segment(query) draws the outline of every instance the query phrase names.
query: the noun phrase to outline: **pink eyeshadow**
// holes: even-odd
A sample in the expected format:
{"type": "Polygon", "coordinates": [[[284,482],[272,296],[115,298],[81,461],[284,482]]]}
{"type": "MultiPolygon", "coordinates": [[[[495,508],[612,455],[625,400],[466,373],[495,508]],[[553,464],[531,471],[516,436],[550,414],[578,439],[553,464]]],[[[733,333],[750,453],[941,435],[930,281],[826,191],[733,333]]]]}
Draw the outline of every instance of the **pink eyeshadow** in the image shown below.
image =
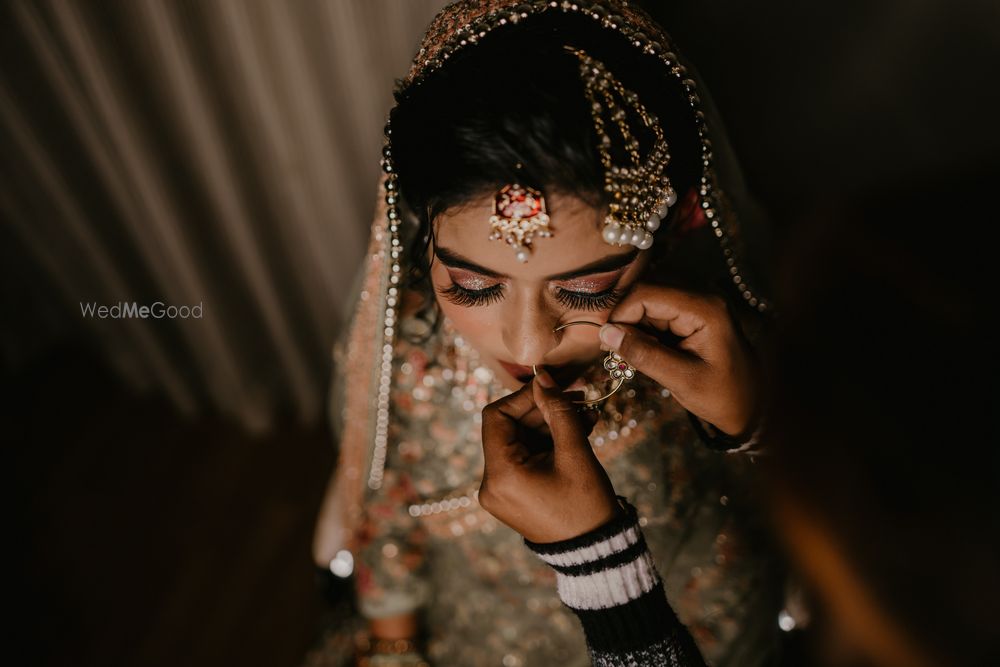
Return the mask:
{"type": "Polygon", "coordinates": [[[448,273],[452,281],[465,289],[476,291],[486,289],[494,286],[498,283],[495,279],[487,278],[474,273],[463,271],[453,271],[449,269],[448,273]]]}
{"type": "Polygon", "coordinates": [[[617,282],[621,275],[625,271],[616,271],[610,274],[602,274],[598,277],[589,276],[559,283],[560,287],[571,291],[585,293],[598,293],[606,291],[612,288],[617,282]]]}

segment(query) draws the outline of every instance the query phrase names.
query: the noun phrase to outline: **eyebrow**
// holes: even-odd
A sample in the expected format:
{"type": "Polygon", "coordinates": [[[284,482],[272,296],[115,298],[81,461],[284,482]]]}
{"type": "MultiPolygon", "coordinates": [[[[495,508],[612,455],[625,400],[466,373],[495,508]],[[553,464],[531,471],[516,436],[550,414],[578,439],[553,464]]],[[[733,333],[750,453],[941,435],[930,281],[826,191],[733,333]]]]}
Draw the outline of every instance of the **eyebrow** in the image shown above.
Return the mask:
{"type": "MultiPolygon", "coordinates": [[[[548,281],[562,281],[569,280],[583,276],[612,271],[627,266],[635,260],[639,252],[638,248],[633,248],[630,252],[623,254],[616,254],[602,258],[570,271],[546,277],[548,281]]],[[[468,270],[486,276],[499,279],[508,278],[508,276],[477,264],[454,251],[438,246],[435,250],[435,254],[442,263],[449,267],[468,270]]]]}

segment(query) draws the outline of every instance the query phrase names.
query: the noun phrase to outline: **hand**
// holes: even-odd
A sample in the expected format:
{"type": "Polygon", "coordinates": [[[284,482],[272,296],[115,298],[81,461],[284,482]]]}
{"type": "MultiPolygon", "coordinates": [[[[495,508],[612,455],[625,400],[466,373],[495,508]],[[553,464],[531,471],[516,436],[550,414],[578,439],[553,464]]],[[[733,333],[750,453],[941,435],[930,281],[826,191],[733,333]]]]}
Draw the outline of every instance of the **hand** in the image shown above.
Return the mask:
{"type": "Polygon", "coordinates": [[[485,468],[479,495],[480,506],[532,542],[547,543],[573,538],[591,531],[615,517],[620,510],[611,482],[591,449],[587,436],[592,426],[571,402],[570,396],[561,392],[547,372],[543,371],[518,391],[487,406],[483,412],[483,440],[485,468]]]}
{"type": "Polygon", "coordinates": [[[750,347],[737,328],[722,298],[701,296],[672,288],[639,284],[610,312],[608,323],[599,332],[603,347],[616,351],[630,364],[669,390],[680,404],[691,413],[730,436],[745,436],[756,427],[757,409],[757,370],[750,347]],[[658,338],[643,331],[639,326],[666,334],[658,338]],[[673,338],[673,344],[663,342],[663,337],[673,338]]]}

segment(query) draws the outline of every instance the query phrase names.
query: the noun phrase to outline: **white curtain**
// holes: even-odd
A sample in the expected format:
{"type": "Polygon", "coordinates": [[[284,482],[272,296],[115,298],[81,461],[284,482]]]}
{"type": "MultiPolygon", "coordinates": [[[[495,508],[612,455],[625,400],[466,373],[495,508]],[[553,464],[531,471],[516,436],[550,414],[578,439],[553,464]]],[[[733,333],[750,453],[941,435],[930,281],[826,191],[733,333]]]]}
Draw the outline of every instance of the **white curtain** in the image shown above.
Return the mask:
{"type": "Polygon", "coordinates": [[[360,260],[374,200],[381,133],[394,79],[403,75],[421,33],[444,0],[133,0],[111,3],[76,0],[11,1],[2,10],[4,44],[0,96],[0,215],[28,257],[57,287],[56,312],[80,319],[80,303],[203,305],[201,319],[84,319],[118,373],[137,389],[163,391],[184,414],[217,409],[256,431],[267,430],[280,411],[290,408],[303,423],[316,423],[322,411],[333,341],[353,274],[360,260]]]}

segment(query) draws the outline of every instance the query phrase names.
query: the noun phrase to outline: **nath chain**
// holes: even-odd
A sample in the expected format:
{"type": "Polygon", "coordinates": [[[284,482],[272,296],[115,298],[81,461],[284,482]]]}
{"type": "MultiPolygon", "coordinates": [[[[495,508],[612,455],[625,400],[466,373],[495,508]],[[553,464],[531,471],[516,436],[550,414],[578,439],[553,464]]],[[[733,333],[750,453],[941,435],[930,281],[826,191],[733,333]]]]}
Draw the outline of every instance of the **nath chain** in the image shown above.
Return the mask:
{"type": "MultiPolygon", "coordinates": [[[[637,371],[617,353],[611,350],[603,361],[603,368],[608,371],[613,387],[604,395],[594,399],[574,400],[573,403],[592,408],[612,396],[628,381],[633,379],[637,371]]],[[[572,326],[582,325],[600,328],[602,325],[594,322],[586,321],[572,321],[555,327],[552,331],[557,332],[572,326]]],[[[532,365],[533,374],[538,375],[536,366],[532,365]]]]}

